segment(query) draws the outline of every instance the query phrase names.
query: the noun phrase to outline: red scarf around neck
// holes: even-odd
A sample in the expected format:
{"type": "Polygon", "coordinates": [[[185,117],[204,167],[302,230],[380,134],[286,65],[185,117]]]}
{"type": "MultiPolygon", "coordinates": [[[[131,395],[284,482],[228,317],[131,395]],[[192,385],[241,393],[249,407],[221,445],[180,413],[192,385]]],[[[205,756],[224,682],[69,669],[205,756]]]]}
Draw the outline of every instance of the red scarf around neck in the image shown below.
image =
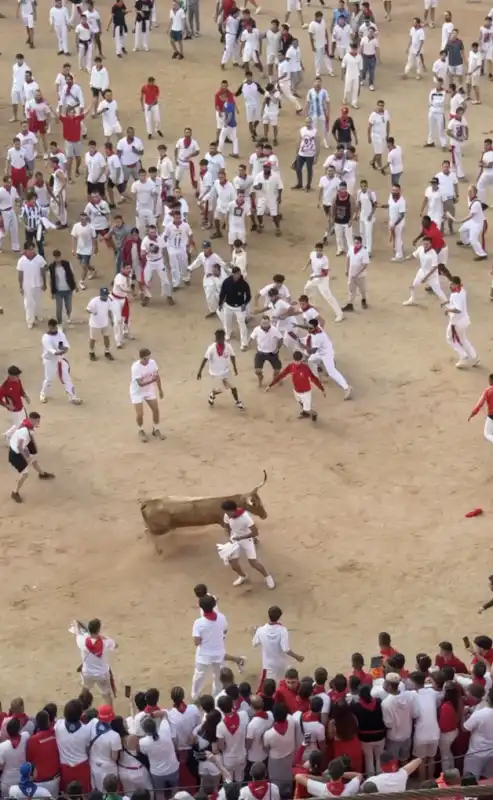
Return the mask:
{"type": "Polygon", "coordinates": [[[275,722],[273,725],[273,729],[278,733],[283,736],[287,733],[288,727],[288,721],[286,720],[283,722],[275,722]]]}
{"type": "Polygon", "coordinates": [[[310,710],[310,703],[308,698],[302,698],[298,695],[296,698],[296,706],[297,710],[303,712],[301,713],[309,712],[310,710]]]}
{"type": "Polygon", "coordinates": [[[95,656],[101,658],[103,654],[104,647],[103,646],[103,639],[100,637],[96,638],[94,642],[91,637],[87,637],[85,641],[85,646],[90,653],[95,656]]]}
{"type": "Polygon", "coordinates": [[[210,612],[203,612],[203,614],[204,618],[210,620],[210,621],[214,621],[217,620],[217,613],[214,611],[210,612]]]}
{"type": "Polygon", "coordinates": [[[314,721],[319,722],[321,721],[321,714],[310,710],[302,713],[302,721],[305,722],[310,722],[314,721]]]}
{"type": "Polygon", "coordinates": [[[245,509],[241,508],[237,508],[230,516],[235,519],[238,518],[245,513],[245,509]]]}
{"type": "Polygon", "coordinates": [[[377,703],[376,702],[376,698],[372,698],[369,702],[360,697],[359,700],[360,704],[362,708],[368,711],[374,711],[376,707],[377,703]]]}
{"type": "Polygon", "coordinates": [[[221,343],[217,342],[216,344],[216,348],[217,354],[219,357],[223,356],[225,351],[225,343],[221,343]]]}
{"type": "Polygon", "coordinates": [[[185,712],[187,708],[187,704],[183,701],[180,702],[174,706],[176,710],[180,712],[181,714],[185,713],[185,712]]]}
{"type": "Polygon", "coordinates": [[[325,686],[323,685],[319,685],[315,684],[312,689],[312,696],[318,695],[324,693],[325,693],[325,686]]]}
{"type": "Polygon", "coordinates": [[[268,719],[269,717],[268,713],[266,711],[260,710],[262,711],[256,711],[254,715],[256,717],[258,717],[264,719],[268,719]]]}
{"type": "Polygon", "coordinates": [[[237,712],[233,710],[233,712],[224,715],[223,720],[226,727],[229,733],[233,735],[238,731],[240,724],[240,718],[237,712]]]}
{"type": "Polygon", "coordinates": [[[253,781],[248,783],[248,788],[253,796],[258,800],[263,800],[263,799],[269,790],[270,786],[268,780],[263,780],[261,781],[253,781]]]}
{"type": "Polygon", "coordinates": [[[327,788],[331,795],[339,796],[343,793],[345,786],[344,781],[341,779],[333,781],[333,779],[326,784],[327,788]]]}
{"type": "Polygon", "coordinates": [[[336,703],[342,700],[346,697],[347,690],[341,691],[340,692],[333,689],[329,691],[328,695],[330,698],[332,703],[336,703]]]}
{"type": "Polygon", "coordinates": [[[395,759],[385,764],[381,764],[381,771],[384,773],[393,773],[398,771],[399,767],[399,765],[397,759],[395,759]]]}
{"type": "Polygon", "coordinates": [[[151,714],[156,711],[160,711],[160,707],[156,705],[157,706],[154,706],[146,705],[144,712],[147,714],[151,714]]]}

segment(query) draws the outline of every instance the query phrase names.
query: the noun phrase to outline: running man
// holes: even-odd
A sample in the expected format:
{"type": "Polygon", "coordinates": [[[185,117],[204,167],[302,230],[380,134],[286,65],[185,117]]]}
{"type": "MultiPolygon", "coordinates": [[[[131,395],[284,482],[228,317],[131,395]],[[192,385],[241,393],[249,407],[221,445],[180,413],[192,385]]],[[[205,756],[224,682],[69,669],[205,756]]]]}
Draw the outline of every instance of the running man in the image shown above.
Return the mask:
{"type": "Polygon", "coordinates": [[[158,399],[164,399],[161,381],[158,366],[155,360],[151,358],[151,350],[142,347],[139,351],[139,359],[132,364],[131,373],[130,397],[136,413],[136,420],[140,442],[149,443],[149,438],[143,427],[144,421],[144,401],[151,410],[153,421],[152,436],[160,440],[166,439],[159,429],[160,417],[158,399]]]}

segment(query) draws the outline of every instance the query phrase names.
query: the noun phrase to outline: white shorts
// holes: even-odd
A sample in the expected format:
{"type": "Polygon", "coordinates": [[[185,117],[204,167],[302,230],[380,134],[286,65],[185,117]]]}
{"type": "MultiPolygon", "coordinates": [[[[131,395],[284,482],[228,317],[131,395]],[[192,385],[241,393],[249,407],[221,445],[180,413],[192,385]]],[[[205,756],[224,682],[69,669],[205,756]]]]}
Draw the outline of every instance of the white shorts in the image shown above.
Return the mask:
{"type": "Polygon", "coordinates": [[[216,110],[216,126],[218,129],[222,129],[223,127],[224,115],[216,110]]]}
{"type": "Polygon", "coordinates": [[[438,748],[438,741],[428,742],[420,742],[415,740],[413,746],[413,753],[414,757],[423,759],[424,758],[435,758],[438,748]]]}
{"type": "Polygon", "coordinates": [[[237,542],[241,550],[241,555],[244,555],[248,560],[252,560],[256,559],[256,554],[255,539],[246,539],[241,541],[237,542]]]}
{"type": "Polygon", "coordinates": [[[274,126],[278,126],[278,121],[279,111],[274,112],[265,110],[262,117],[262,124],[268,124],[274,126]]]}
{"type": "Polygon", "coordinates": [[[384,148],[384,141],[383,137],[371,136],[371,141],[373,149],[375,155],[382,155],[384,148]]]}
{"type": "Polygon", "coordinates": [[[449,74],[455,76],[462,76],[464,71],[464,65],[454,66],[449,66],[448,69],[449,74]]]}
{"type": "Polygon", "coordinates": [[[246,105],[246,119],[247,123],[259,122],[261,117],[260,110],[260,104],[254,105],[246,105]]]}
{"type": "Polygon", "coordinates": [[[471,86],[475,87],[479,86],[480,82],[480,73],[476,71],[473,75],[469,76],[468,77],[468,82],[471,86]]]}
{"type": "Polygon", "coordinates": [[[105,677],[94,677],[81,674],[81,679],[82,685],[86,688],[90,690],[96,685],[100,692],[103,697],[110,696],[112,692],[110,679],[109,675],[105,677]]]}
{"type": "Polygon", "coordinates": [[[34,27],[34,18],[33,14],[21,14],[23,23],[25,28],[33,29],[34,27]]]}
{"type": "Polygon", "coordinates": [[[424,0],[424,6],[425,10],[429,10],[431,8],[436,8],[437,6],[437,0],[424,0]]]}
{"type": "Polygon", "coordinates": [[[144,393],[136,394],[130,393],[131,403],[135,405],[140,404],[147,400],[157,400],[157,395],[155,391],[148,391],[144,393]]]}
{"type": "Polygon", "coordinates": [[[122,129],[120,123],[116,123],[113,125],[105,123],[103,119],[103,132],[105,137],[109,137],[115,134],[122,134],[122,129]]]}
{"type": "Polygon", "coordinates": [[[230,376],[230,372],[229,369],[223,373],[219,374],[214,374],[210,373],[210,376],[213,382],[218,381],[229,381],[230,376]]]}
{"type": "Polygon", "coordinates": [[[287,3],[286,8],[288,12],[300,11],[301,9],[301,1],[299,0],[287,0],[287,3]]]}
{"type": "Polygon", "coordinates": [[[257,198],[257,216],[264,216],[267,211],[272,218],[278,215],[278,205],[276,201],[270,201],[266,198],[257,198]]]}
{"type": "Polygon", "coordinates": [[[89,325],[89,335],[91,340],[96,340],[98,337],[98,335],[105,336],[110,336],[110,326],[108,326],[97,328],[89,325]]]}
{"type": "Polygon", "coordinates": [[[13,88],[11,92],[11,102],[13,105],[24,104],[25,100],[22,90],[13,88]]]}
{"type": "Polygon", "coordinates": [[[276,53],[268,53],[267,56],[267,64],[270,65],[277,64],[278,62],[278,57],[276,53]]]}

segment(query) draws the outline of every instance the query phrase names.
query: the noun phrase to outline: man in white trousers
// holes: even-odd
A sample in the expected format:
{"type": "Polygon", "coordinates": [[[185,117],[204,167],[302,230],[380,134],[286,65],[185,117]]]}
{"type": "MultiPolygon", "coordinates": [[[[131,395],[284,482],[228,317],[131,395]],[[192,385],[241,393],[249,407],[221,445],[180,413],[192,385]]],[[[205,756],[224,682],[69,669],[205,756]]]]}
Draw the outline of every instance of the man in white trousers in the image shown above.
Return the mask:
{"type": "Polygon", "coordinates": [[[406,306],[411,306],[416,304],[416,291],[419,286],[424,285],[429,286],[440,300],[443,306],[448,300],[440,285],[439,265],[437,253],[433,248],[430,237],[423,237],[422,244],[410,255],[403,260],[417,259],[420,265],[410,288],[410,298],[402,303],[406,306]]]}
{"type": "Polygon", "coordinates": [[[394,254],[390,261],[396,262],[402,260],[404,256],[403,251],[403,233],[405,224],[406,210],[406,202],[401,193],[401,189],[400,185],[393,185],[389,196],[388,203],[381,207],[388,209],[388,218],[389,236],[394,254]]]}
{"type": "Polygon", "coordinates": [[[476,182],[478,199],[484,204],[488,204],[488,190],[493,190],[493,140],[489,138],[484,140],[484,150],[481,157],[479,165],[480,169],[478,177],[476,182]]]}
{"type": "Polygon", "coordinates": [[[218,278],[224,280],[227,276],[225,261],[218,254],[213,251],[210,241],[204,241],[202,250],[197,257],[191,263],[187,268],[190,273],[202,266],[204,271],[203,280],[203,286],[208,312],[205,316],[206,319],[214,317],[218,311],[219,293],[217,286],[218,278]],[[219,271],[219,275],[215,274],[219,271]]]}
{"type": "Polygon", "coordinates": [[[237,110],[235,102],[227,100],[223,106],[223,115],[222,119],[223,125],[220,132],[218,144],[218,152],[222,154],[226,140],[227,138],[232,142],[232,158],[239,158],[239,145],[238,141],[236,112],[237,110]]]}
{"type": "Polygon", "coordinates": [[[407,77],[412,70],[416,70],[416,79],[421,81],[421,76],[423,64],[422,52],[425,39],[425,33],[421,21],[419,17],[415,17],[409,32],[409,38],[407,50],[407,61],[405,66],[404,77],[407,77]]]}
{"type": "Polygon", "coordinates": [[[325,148],[328,148],[328,124],[330,116],[330,99],[327,90],[323,87],[321,77],[316,77],[312,86],[307,92],[304,112],[307,117],[310,117],[315,128],[320,134],[325,148]]]}
{"type": "Polygon", "coordinates": [[[42,292],[46,291],[46,275],[45,268],[47,263],[43,257],[38,254],[36,244],[32,242],[26,242],[24,246],[24,251],[17,263],[18,280],[20,292],[24,299],[25,314],[27,325],[29,329],[33,328],[37,321],[42,321],[40,314],[42,292]]]}
{"type": "Polygon", "coordinates": [[[57,55],[69,55],[68,40],[69,16],[67,8],[63,3],[63,0],[54,0],[54,5],[50,8],[49,19],[50,29],[55,33],[57,41],[58,50],[57,55]]]}
{"type": "Polygon", "coordinates": [[[337,383],[344,391],[344,399],[349,400],[352,394],[352,389],[347,382],[343,375],[335,368],[334,351],[331,339],[322,329],[319,325],[318,319],[311,319],[308,323],[308,335],[305,340],[304,344],[308,356],[308,364],[315,376],[317,373],[318,364],[323,364],[329,377],[337,383]]]}
{"type": "Polygon", "coordinates": [[[437,79],[437,86],[430,91],[428,99],[429,110],[428,115],[428,135],[426,147],[440,146],[443,148],[447,148],[447,139],[445,133],[445,102],[447,94],[442,79],[437,79]]]}
{"type": "Polygon", "coordinates": [[[10,176],[5,176],[0,187],[0,213],[3,225],[3,238],[8,234],[10,238],[10,247],[13,252],[20,252],[20,247],[18,220],[15,211],[15,203],[19,201],[19,196],[16,189],[12,185],[10,176]]]}
{"type": "Polygon", "coordinates": [[[458,246],[465,246],[470,245],[475,254],[475,261],[479,261],[486,260],[488,256],[484,248],[484,238],[485,224],[486,220],[482,205],[478,198],[476,186],[470,186],[468,192],[468,200],[469,214],[462,220],[458,220],[450,214],[447,215],[452,221],[460,224],[458,246]]]}
{"type": "Polygon", "coordinates": [[[124,265],[116,275],[113,282],[112,290],[110,294],[112,302],[113,316],[113,327],[115,343],[118,349],[122,348],[124,338],[134,339],[130,332],[130,301],[134,294],[132,287],[132,267],[129,265],[124,265]]]}
{"type": "Polygon", "coordinates": [[[182,219],[181,210],[177,209],[172,212],[172,221],[164,227],[163,231],[165,239],[169,262],[173,289],[177,289],[180,285],[181,279],[187,285],[190,281],[190,273],[188,272],[189,256],[190,250],[195,248],[191,226],[182,219]]]}
{"type": "Polygon", "coordinates": [[[202,692],[208,672],[212,671],[212,696],[218,694],[220,688],[219,677],[220,670],[225,656],[225,639],[227,632],[227,621],[225,615],[216,610],[216,599],[209,594],[199,600],[199,606],[201,610],[201,616],[194,621],[192,632],[193,641],[196,648],[195,661],[195,668],[192,680],[191,695],[192,701],[197,701],[202,692]]]}
{"type": "Polygon", "coordinates": [[[218,308],[223,314],[225,337],[227,342],[231,337],[232,327],[234,319],[237,321],[240,334],[241,350],[244,351],[248,349],[249,336],[246,324],[246,310],[252,298],[250,286],[243,276],[239,267],[233,267],[230,276],[225,279],[221,287],[218,308]]]}
{"type": "Polygon", "coordinates": [[[160,297],[166,296],[169,305],[174,305],[174,301],[172,295],[172,287],[169,279],[168,270],[164,262],[164,254],[166,247],[166,242],[164,237],[159,235],[155,225],[149,225],[147,234],[142,241],[141,247],[141,251],[146,260],[142,276],[142,293],[143,297],[142,304],[147,306],[152,296],[150,286],[153,275],[156,273],[160,281],[161,291],[160,297]]]}
{"type": "Polygon", "coordinates": [[[4,439],[8,442],[13,434],[19,427],[27,416],[25,405],[30,403],[30,399],[26,393],[20,377],[22,373],[19,367],[13,365],[8,368],[7,373],[8,377],[0,386],[0,406],[4,407],[9,413],[11,425],[3,434],[4,439]]]}
{"type": "Polygon", "coordinates": [[[317,11],[314,16],[314,20],[309,24],[308,29],[311,47],[314,54],[315,72],[316,76],[321,76],[323,66],[329,75],[334,76],[332,61],[329,55],[329,40],[327,28],[322,11],[317,11]]]}
{"type": "Polygon", "coordinates": [[[144,113],[147,134],[150,141],[155,131],[159,137],[163,139],[163,134],[161,130],[161,122],[159,100],[160,94],[160,90],[153,76],[149,76],[146,84],[141,87],[140,99],[141,107],[144,113]]]}
{"type": "Polygon", "coordinates": [[[459,180],[463,180],[465,176],[462,159],[463,154],[462,149],[469,136],[469,130],[467,121],[464,115],[465,111],[464,106],[459,106],[447,125],[447,131],[450,141],[450,148],[453,167],[459,180]]]}
{"type": "Polygon", "coordinates": [[[361,55],[358,51],[357,45],[350,45],[349,51],[344,56],[341,63],[341,69],[344,76],[344,88],[343,105],[350,101],[352,108],[359,109],[358,100],[360,88],[360,77],[363,67],[363,60],[361,55]]]}
{"type": "Polygon", "coordinates": [[[58,377],[72,404],[80,405],[81,401],[77,396],[71,379],[69,363],[65,356],[70,346],[64,333],[60,330],[56,319],[49,319],[47,330],[41,339],[42,349],[42,360],[44,371],[44,378],[40,395],[40,402],[46,404],[53,381],[58,377]]]}
{"type": "Polygon", "coordinates": [[[462,368],[470,365],[474,367],[479,365],[480,361],[474,348],[468,339],[467,334],[467,329],[470,324],[470,320],[467,308],[467,293],[463,286],[459,276],[453,276],[451,281],[450,288],[451,292],[449,300],[445,308],[445,313],[448,317],[449,321],[446,333],[446,340],[459,356],[459,360],[456,364],[456,368],[462,368]]]}
{"type": "Polygon", "coordinates": [[[279,52],[277,68],[277,87],[282,96],[293,104],[298,115],[302,113],[302,107],[298,100],[294,95],[292,90],[291,73],[291,66],[289,61],[284,54],[280,53],[279,52]]]}
{"type": "Polygon", "coordinates": [[[303,269],[303,271],[310,267],[310,276],[304,288],[304,292],[310,296],[316,290],[321,296],[331,307],[336,315],[335,322],[341,322],[344,317],[340,305],[330,290],[329,267],[329,260],[323,251],[323,243],[317,242],[314,249],[310,254],[309,258],[303,269]]]}
{"type": "Polygon", "coordinates": [[[375,212],[377,205],[377,197],[375,192],[370,190],[366,179],[361,179],[359,188],[356,199],[357,204],[356,217],[359,221],[360,236],[362,237],[363,246],[367,251],[369,256],[371,257],[373,242],[373,228],[375,220],[375,212]]]}
{"type": "Polygon", "coordinates": [[[348,302],[341,310],[350,312],[354,311],[354,304],[358,290],[361,297],[361,305],[364,310],[368,309],[367,297],[366,277],[370,259],[367,249],[363,245],[363,241],[361,236],[355,236],[353,246],[349,248],[347,255],[346,275],[348,279],[348,302]]]}

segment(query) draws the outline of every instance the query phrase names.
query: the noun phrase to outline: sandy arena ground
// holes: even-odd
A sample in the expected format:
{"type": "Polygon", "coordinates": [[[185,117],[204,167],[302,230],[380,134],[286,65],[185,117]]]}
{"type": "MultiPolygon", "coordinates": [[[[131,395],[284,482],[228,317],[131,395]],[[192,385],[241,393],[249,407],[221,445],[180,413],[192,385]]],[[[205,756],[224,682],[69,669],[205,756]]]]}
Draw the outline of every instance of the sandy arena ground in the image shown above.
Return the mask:
{"type": "MultiPolygon", "coordinates": [[[[483,360],[480,370],[456,371],[454,353],[444,344],[446,321],[435,299],[425,295],[421,307],[403,308],[416,263],[390,264],[385,211],[379,210],[369,284],[369,308],[334,326],[330,309],[323,307],[340,368],[354,387],[354,400],[344,404],[341,390],[330,382],[325,402],[317,392],[318,426],[298,421],[290,384],[266,395],[257,391],[252,352],[239,354],[239,390],[247,410],[241,415],[225,395],[211,412],[207,404],[208,380],[197,383],[195,373],[218,322],[204,320],[205,305],[198,271],[190,289],[179,292],[174,310],[155,300],[147,310],[134,305],[135,340],[117,353],[115,363],[88,363],[85,305],[100,284],[77,296],[74,315],[83,323],[68,331],[73,376],[84,406],[70,407],[58,385],[51,403],[41,409],[37,399],[41,383],[40,328],[27,332],[12,256],[1,256],[1,372],[12,362],[22,367],[25,386],[43,417],[38,436],[42,465],[56,473],[56,481],[43,485],[32,476],[25,489],[25,505],[17,507],[9,500],[14,478],[4,447],[0,469],[2,487],[0,657],[3,702],[21,692],[33,712],[40,701],[67,698],[78,691],[77,652],[66,631],[69,619],[99,616],[121,647],[113,665],[119,686],[189,686],[194,657],[190,633],[195,616],[192,586],[204,580],[217,595],[230,623],[229,650],[249,656],[247,676],[254,681],[261,663],[250,647],[252,624],[262,624],[269,604],[282,606],[295,650],[306,654],[304,673],[323,663],[332,671],[348,667],[351,652],[375,653],[377,631],[387,629],[410,660],[418,650],[433,651],[439,639],[450,638],[461,652],[461,635],[490,631],[489,620],[475,617],[490,572],[492,451],[482,437],[482,416],[467,425],[467,416],[487,381],[491,348],[488,262],[477,264],[452,244],[451,272],[461,274],[469,292],[471,338],[483,360]],[[146,541],[137,498],[162,494],[205,495],[247,490],[260,480],[264,467],[269,477],[262,496],[270,516],[261,526],[261,558],[277,579],[277,590],[270,593],[255,575],[249,585],[233,590],[232,575],[217,558],[215,543],[223,540],[219,529],[189,530],[169,535],[161,560],[146,541]],[[163,375],[165,443],[139,444],[128,394],[130,366],[140,346],[150,347],[163,375]],[[463,515],[475,506],[485,506],[484,519],[465,520],[463,515]]],[[[213,0],[202,0],[203,36],[185,44],[186,61],[174,62],[164,29],[169,6],[159,0],[160,27],[151,34],[152,51],[117,60],[109,33],[104,36],[107,64],[124,126],[133,123],[139,135],[146,133],[138,102],[140,86],[151,73],[161,86],[165,139],[171,150],[185,125],[191,125],[204,153],[214,133],[213,94],[223,76],[236,88],[241,78],[240,70],[218,71],[220,48],[212,20],[213,0]]],[[[404,240],[407,253],[418,230],[420,202],[428,180],[440,167],[442,152],[422,149],[427,129],[427,98],[431,80],[401,82],[408,28],[422,4],[396,3],[393,23],[384,23],[381,2],[373,6],[380,26],[382,58],[375,95],[364,89],[355,119],[361,142],[359,178],[367,176],[381,203],[387,202],[390,181],[369,169],[365,127],[374,102],[382,96],[392,116],[392,134],[405,150],[404,194],[409,206],[404,240]]],[[[281,114],[279,153],[285,185],[283,239],[276,239],[268,219],[264,236],[249,238],[249,278],[256,291],[277,271],[284,272],[294,297],[305,284],[300,270],[323,229],[323,218],[316,208],[316,194],[291,193],[293,153],[300,121],[287,106],[281,114]]],[[[0,129],[4,150],[18,128],[10,123],[10,72],[15,53],[21,49],[46,95],[54,103],[54,79],[65,58],[56,58],[47,23],[48,3],[40,4],[35,51],[26,51],[21,23],[13,18],[13,4],[3,3],[8,18],[0,22],[2,62],[0,129]]],[[[483,105],[467,111],[472,136],[465,157],[467,176],[474,179],[484,131],[490,127],[493,90],[487,80],[482,80],[483,105]]],[[[488,7],[455,3],[452,9],[468,51],[488,7]]],[[[329,253],[334,274],[333,290],[341,302],[347,298],[343,264],[331,242],[329,253]]],[[[303,89],[309,89],[314,69],[307,35],[295,21],[307,70],[303,89]]],[[[272,16],[284,16],[283,0],[267,0],[258,24],[265,31],[272,16]]],[[[427,31],[425,58],[429,70],[439,50],[440,30],[427,31]]],[[[74,223],[84,200],[81,179],[70,195],[69,222],[74,223]]],[[[341,104],[342,81],[325,77],[335,115],[341,104]]],[[[51,233],[47,247],[71,252],[68,234],[51,233]]],[[[95,260],[108,286],[114,270],[106,252],[95,260]]],[[[203,240],[190,188],[186,186],[197,244],[203,240]]],[[[246,159],[252,151],[241,113],[241,154],[246,159]]],[[[157,142],[146,143],[144,165],[154,165],[157,142]]],[[[104,142],[99,120],[89,120],[89,134],[104,142]]],[[[89,99],[88,77],[75,72],[89,99]]],[[[47,295],[43,307],[46,318],[55,308],[47,295]]],[[[99,6],[105,21],[111,4],[106,0],[99,6]]],[[[464,184],[459,214],[466,216],[464,184]]],[[[224,239],[218,252],[228,254],[224,239]]],[[[56,126],[51,138],[62,139],[56,126]]]]}

